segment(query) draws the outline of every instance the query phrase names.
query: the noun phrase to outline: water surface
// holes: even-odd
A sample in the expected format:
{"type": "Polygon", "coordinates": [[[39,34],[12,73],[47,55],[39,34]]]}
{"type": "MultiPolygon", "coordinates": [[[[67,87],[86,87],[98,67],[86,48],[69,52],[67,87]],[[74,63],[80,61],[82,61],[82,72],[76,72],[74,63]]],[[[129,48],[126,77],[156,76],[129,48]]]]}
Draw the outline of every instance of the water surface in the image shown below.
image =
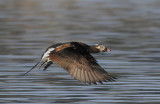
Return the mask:
{"type": "Polygon", "coordinates": [[[14,104],[23,103],[35,103],[39,104],[60,103],[69,103],[84,104],[88,103],[93,104],[101,103],[116,104],[133,104],[137,103],[144,104],[159,104],[160,100],[160,82],[159,84],[160,76],[160,64],[159,66],[160,58],[160,29],[160,13],[159,8],[160,2],[157,0],[127,0],[129,1],[121,0],[71,0],[1,0],[0,3],[0,61],[0,103],[6,104],[10,103],[14,104]],[[44,72],[37,68],[26,76],[20,76],[32,67],[38,60],[47,47],[53,44],[67,41],[80,41],[89,44],[101,43],[109,47],[112,51],[108,53],[93,54],[99,63],[105,70],[118,78],[116,82],[112,82],[96,85],[86,85],[75,80],[69,76],[67,72],[55,64],[54,64],[44,72]]]}

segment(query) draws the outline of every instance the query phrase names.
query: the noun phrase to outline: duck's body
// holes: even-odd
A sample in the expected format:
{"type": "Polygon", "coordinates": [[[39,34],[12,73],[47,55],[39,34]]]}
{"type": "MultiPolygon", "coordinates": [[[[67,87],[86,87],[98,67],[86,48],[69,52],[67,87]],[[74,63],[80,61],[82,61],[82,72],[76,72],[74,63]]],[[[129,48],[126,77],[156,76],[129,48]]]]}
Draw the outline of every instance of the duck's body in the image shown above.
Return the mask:
{"type": "Polygon", "coordinates": [[[40,61],[27,72],[26,74],[34,68],[40,63],[43,62],[40,67],[40,68],[43,67],[44,69],[42,70],[46,70],[54,61],[56,63],[66,70],[67,70],[70,75],[76,79],[82,82],[92,84],[90,83],[96,84],[96,82],[102,83],[104,81],[113,81],[114,79],[114,77],[110,75],[101,67],[90,53],[97,53],[101,52],[110,51],[110,50],[106,48],[102,45],[96,45],[90,46],[86,44],[79,42],[68,42],[66,43],[61,43],[53,45],[47,48],[47,49],[42,56],[40,61]]]}

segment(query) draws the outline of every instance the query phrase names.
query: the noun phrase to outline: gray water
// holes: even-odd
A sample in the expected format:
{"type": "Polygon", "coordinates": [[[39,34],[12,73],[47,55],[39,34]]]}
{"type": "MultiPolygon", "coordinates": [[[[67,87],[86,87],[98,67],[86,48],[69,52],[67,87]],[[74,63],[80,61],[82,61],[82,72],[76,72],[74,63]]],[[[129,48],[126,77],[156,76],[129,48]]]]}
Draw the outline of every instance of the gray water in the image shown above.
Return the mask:
{"type": "Polygon", "coordinates": [[[44,104],[55,103],[97,104],[99,103],[114,104],[160,104],[160,54],[160,1],[158,0],[0,0],[0,103],[4,104],[13,103],[11,104],[24,103],[44,104]],[[45,72],[37,68],[25,76],[20,76],[23,74],[33,66],[40,58],[40,57],[47,47],[53,44],[68,41],[80,41],[89,44],[93,44],[100,43],[105,45],[111,49],[111,52],[105,53],[93,54],[93,55],[101,66],[109,73],[118,78],[115,82],[110,82],[97,85],[86,85],[71,78],[65,70],[61,69],[58,65],[54,64],[45,72]]]}

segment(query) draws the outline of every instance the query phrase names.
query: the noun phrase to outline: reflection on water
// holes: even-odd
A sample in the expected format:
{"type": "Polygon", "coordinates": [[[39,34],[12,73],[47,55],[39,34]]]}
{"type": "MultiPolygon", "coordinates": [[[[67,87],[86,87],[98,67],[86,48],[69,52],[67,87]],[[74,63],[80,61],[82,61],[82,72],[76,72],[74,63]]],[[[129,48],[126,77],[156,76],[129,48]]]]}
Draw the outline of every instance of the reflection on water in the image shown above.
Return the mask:
{"type": "Polygon", "coordinates": [[[160,57],[159,55],[160,51],[160,40],[159,20],[160,14],[159,8],[160,2],[157,0],[148,1],[150,0],[130,0],[126,1],[122,0],[81,0],[33,0],[35,1],[27,0],[19,1],[21,0],[0,0],[0,49],[1,47],[0,56],[0,103],[36,103],[40,104],[53,103],[77,103],[81,104],[85,103],[108,103],[112,104],[143,103],[154,103],[158,104],[160,101],[160,83],[159,85],[160,75],[159,71],[160,65],[159,66],[160,57]],[[95,58],[97,59],[101,66],[118,78],[116,82],[110,82],[103,85],[85,85],[73,79],[61,68],[54,64],[46,72],[36,69],[26,76],[20,76],[33,66],[47,47],[52,44],[67,41],[81,41],[88,44],[102,43],[109,47],[112,51],[109,53],[94,54],[95,58]]]}

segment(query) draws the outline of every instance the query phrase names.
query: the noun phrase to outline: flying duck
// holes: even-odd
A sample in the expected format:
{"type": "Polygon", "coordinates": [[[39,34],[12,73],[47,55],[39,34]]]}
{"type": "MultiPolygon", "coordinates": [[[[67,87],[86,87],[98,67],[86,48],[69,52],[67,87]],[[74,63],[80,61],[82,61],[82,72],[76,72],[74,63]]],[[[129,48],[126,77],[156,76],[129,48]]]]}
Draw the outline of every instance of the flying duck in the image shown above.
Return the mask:
{"type": "Polygon", "coordinates": [[[40,61],[28,71],[23,75],[25,75],[41,63],[42,63],[40,67],[41,69],[42,67],[44,72],[53,62],[57,64],[66,70],[67,70],[70,75],[79,81],[84,83],[93,84],[97,84],[97,82],[101,83],[103,82],[114,81],[115,77],[114,77],[109,74],[99,65],[95,59],[90,53],[97,53],[104,52],[108,52],[111,50],[103,45],[99,44],[97,44],[90,46],[84,43],[80,42],[67,42],[65,43],[61,43],[55,44],[47,48],[47,49],[43,54],[41,57],[40,61]]]}

